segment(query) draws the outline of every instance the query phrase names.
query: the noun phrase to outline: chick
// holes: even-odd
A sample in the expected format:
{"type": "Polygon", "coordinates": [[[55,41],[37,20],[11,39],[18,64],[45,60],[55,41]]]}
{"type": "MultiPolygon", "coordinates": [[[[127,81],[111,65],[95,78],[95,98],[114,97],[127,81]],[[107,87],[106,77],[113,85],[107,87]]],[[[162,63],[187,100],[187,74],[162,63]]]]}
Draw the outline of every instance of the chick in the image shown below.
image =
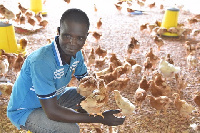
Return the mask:
{"type": "Polygon", "coordinates": [[[11,83],[0,83],[0,90],[2,93],[3,94],[7,96],[10,96],[12,92],[12,90],[13,84],[11,83]]]}
{"type": "Polygon", "coordinates": [[[161,36],[162,35],[166,32],[167,32],[167,29],[163,27],[159,27],[157,31],[156,32],[157,34],[161,36]]]}
{"type": "Polygon", "coordinates": [[[28,23],[33,26],[35,26],[36,22],[35,18],[31,17],[28,18],[28,23]]]}
{"type": "Polygon", "coordinates": [[[114,68],[113,63],[111,63],[108,65],[110,66],[100,71],[96,72],[96,76],[98,76],[98,77],[102,75],[104,75],[108,73],[110,73],[114,71],[114,68]]]}
{"type": "Polygon", "coordinates": [[[142,66],[138,64],[136,64],[132,66],[132,69],[135,75],[138,76],[138,74],[140,74],[142,70],[142,66]]]}
{"type": "Polygon", "coordinates": [[[176,72],[177,73],[180,72],[180,67],[177,67],[172,64],[171,64],[164,60],[166,59],[163,57],[162,56],[162,60],[161,58],[159,65],[159,69],[158,67],[159,70],[165,78],[170,78],[168,77],[172,78],[176,72]]]}
{"type": "Polygon", "coordinates": [[[94,48],[92,48],[89,54],[88,59],[87,65],[90,66],[93,64],[95,64],[95,57],[96,59],[95,55],[94,48]]]}
{"type": "Polygon", "coordinates": [[[134,12],[135,10],[129,7],[127,8],[127,12],[134,12]]]}
{"type": "Polygon", "coordinates": [[[24,37],[20,39],[19,42],[21,48],[24,49],[26,48],[28,41],[26,37],[24,37]]]}
{"type": "Polygon", "coordinates": [[[95,51],[96,54],[100,56],[98,57],[102,56],[100,57],[105,57],[107,54],[107,50],[101,48],[99,44],[98,47],[95,51]]]}
{"type": "Polygon", "coordinates": [[[140,25],[140,31],[145,30],[143,29],[147,29],[147,27],[148,23],[140,25]]]}
{"type": "Polygon", "coordinates": [[[20,24],[25,24],[26,19],[25,16],[26,15],[21,14],[19,20],[20,24]]]}
{"type": "Polygon", "coordinates": [[[48,21],[44,19],[40,21],[39,26],[42,26],[44,28],[47,26],[48,22],[48,21]]]}
{"type": "Polygon", "coordinates": [[[97,23],[97,27],[99,30],[102,25],[102,20],[101,22],[102,18],[99,18],[98,22],[97,23]]]}
{"type": "MultiPolygon", "coordinates": [[[[126,57],[130,58],[130,56],[132,53],[133,49],[139,49],[140,45],[138,41],[139,40],[137,40],[133,37],[132,36],[130,44],[128,46],[127,50],[127,54],[128,56],[126,57]]],[[[137,52],[139,52],[138,50],[137,52]]]]}
{"type": "Polygon", "coordinates": [[[187,64],[189,68],[189,69],[194,68],[196,68],[198,63],[198,61],[196,57],[195,51],[192,51],[187,57],[187,64]]]}
{"type": "Polygon", "coordinates": [[[175,27],[170,27],[167,31],[171,33],[178,33],[179,31],[180,30],[175,27]]]}
{"type": "Polygon", "coordinates": [[[123,97],[122,96],[118,90],[114,90],[115,101],[118,107],[122,110],[122,114],[124,115],[128,115],[132,114],[135,110],[135,105],[132,104],[127,98],[123,97]]]}
{"type": "Polygon", "coordinates": [[[146,97],[150,99],[149,100],[151,107],[157,110],[156,116],[157,115],[159,115],[160,111],[163,110],[164,110],[165,115],[167,112],[167,110],[169,106],[172,101],[166,96],[152,97],[154,96],[149,95],[146,97]]]}
{"type": "Polygon", "coordinates": [[[101,111],[105,104],[107,103],[108,99],[108,92],[105,84],[103,80],[100,80],[99,83],[99,88],[95,89],[89,96],[87,96],[85,100],[81,101],[81,104],[80,102],[81,107],[87,111],[90,115],[101,115],[103,118],[102,113],[102,111],[101,111]]]}
{"type": "Polygon", "coordinates": [[[141,7],[143,7],[145,4],[143,1],[137,0],[137,4],[141,7]]]}
{"type": "Polygon", "coordinates": [[[136,60],[130,58],[126,58],[125,61],[127,62],[132,66],[136,64],[136,60]]]}
{"type": "Polygon", "coordinates": [[[146,90],[144,91],[148,91],[150,86],[150,83],[147,81],[146,76],[143,76],[139,84],[139,86],[140,88],[146,90]]]}
{"type": "Polygon", "coordinates": [[[139,109],[141,109],[142,103],[145,99],[147,95],[147,93],[144,89],[140,88],[139,88],[135,91],[134,100],[135,98],[135,102],[139,109]]]}
{"type": "Polygon", "coordinates": [[[157,36],[155,36],[154,39],[154,41],[158,47],[159,52],[162,45],[163,46],[164,45],[164,41],[162,40],[163,39],[157,36]]]}
{"type": "Polygon", "coordinates": [[[119,75],[117,71],[116,70],[112,71],[114,72],[108,73],[104,75],[99,76],[100,79],[104,79],[105,83],[107,84],[114,80],[115,80],[120,77],[119,76],[119,75]]]}
{"type": "Polygon", "coordinates": [[[22,54],[18,54],[18,55],[13,65],[13,68],[15,72],[19,72],[20,71],[23,64],[24,63],[24,59],[22,54]]]}
{"type": "Polygon", "coordinates": [[[22,6],[21,3],[18,3],[18,7],[23,14],[28,10],[28,9],[22,6]]]}
{"type": "Polygon", "coordinates": [[[40,13],[35,14],[35,18],[36,18],[38,22],[41,22],[42,18],[42,12],[38,12],[40,13]]]}
{"type": "Polygon", "coordinates": [[[149,81],[150,85],[149,89],[152,95],[155,97],[163,96],[163,91],[161,87],[157,86],[153,80],[151,80],[149,81]]]}
{"type": "Polygon", "coordinates": [[[107,63],[105,62],[107,58],[102,58],[104,59],[96,59],[95,62],[95,68],[98,68],[100,69],[107,63]]]}
{"type": "Polygon", "coordinates": [[[3,76],[7,74],[9,65],[7,56],[3,55],[1,55],[0,58],[0,74],[3,74],[3,76]]]}
{"type": "Polygon", "coordinates": [[[0,10],[0,12],[6,19],[11,20],[9,19],[14,19],[15,18],[15,14],[13,12],[2,5],[0,7],[1,12],[0,10]]]}
{"type": "Polygon", "coordinates": [[[190,18],[192,19],[187,19],[188,23],[191,24],[197,23],[199,21],[195,18],[190,18]]]}
{"type": "Polygon", "coordinates": [[[81,95],[85,97],[88,97],[97,87],[97,83],[96,79],[92,76],[87,76],[83,78],[82,79],[79,84],[77,88],[77,92],[81,95]]]}
{"type": "Polygon", "coordinates": [[[145,56],[147,57],[145,58],[150,57],[150,60],[152,63],[154,69],[159,59],[158,56],[156,56],[153,52],[153,48],[150,48],[150,51],[148,53],[147,52],[145,56]]]}
{"type": "Polygon", "coordinates": [[[132,66],[127,62],[126,62],[122,65],[124,66],[119,66],[115,69],[118,73],[120,76],[124,74],[126,74],[126,77],[130,72],[131,74],[132,68],[132,66]]]}
{"type": "Polygon", "coordinates": [[[116,78],[118,79],[114,80],[107,84],[107,88],[110,92],[116,90],[122,91],[125,87],[126,88],[130,80],[129,78],[116,78]]]}
{"type": "Polygon", "coordinates": [[[112,53],[111,52],[110,62],[112,62],[114,66],[115,67],[122,66],[122,62],[117,58],[116,54],[112,53]]]}
{"type": "Polygon", "coordinates": [[[154,2],[150,4],[148,4],[148,6],[150,9],[154,7],[155,7],[155,2],[154,2]]]}
{"type": "MultiPolygon", "coordinates": [[[[144,63],[145,71],[151,70],[151,69],[153,65],[153,64],[150,59],[150,57],[147,57],[144,63]]],[[[147,71],[147,73],[148,73],[148,72],[147,71]]]]}
{"type": "Polygon", "coordinates": [[[155,80],[154,81],[157,86],[162,86],[165,81],[162,77],[162,74],[158,73],[157,73],[155,77],[155,80]]]}
{"type": "Polygon", "coordinates": [[[25,14],[25,15],[27,18],[35,16],[34,12],[30,11],[26,11],[25,14]]]}
{"type": "Polygon", "coordinates": [[[175,96],[174,103],[174,104],[176,108],[179,112],[181,116],[188,118],[190,117],[190,115],[195,108],[193,107],[195,106],[193,106],[185,101],[186,100],[180,100],[180,97],[178,93],[174,93],[173,96],[174,98],[175,96]]]}
{"type": "Polygon", "coordinates": [[[91,35],[97,40],[95,41],[99,41],[102,35],[102,34],[95,31],[93,32],[88,32],[93,34],[91,35]]]}
{"type": "Polygon", "coordinates": [[[117,10],[120,11],[121,11],[122,7],[120,4],[114,4],[117,10]]]}
{"type": "Polygon", "coordinates": [[[167,54],[166,59],[165,60],[169,63],[174,65],[174,61],[171,59],[170,54],[167,54]]]}

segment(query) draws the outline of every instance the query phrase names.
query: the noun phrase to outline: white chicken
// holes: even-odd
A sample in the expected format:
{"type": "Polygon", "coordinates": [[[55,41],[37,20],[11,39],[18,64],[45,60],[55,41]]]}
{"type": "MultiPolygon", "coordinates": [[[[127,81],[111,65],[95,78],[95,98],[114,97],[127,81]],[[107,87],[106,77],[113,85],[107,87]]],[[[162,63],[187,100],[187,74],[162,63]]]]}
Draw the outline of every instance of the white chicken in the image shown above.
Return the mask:
{"type": "Polygon", "coordinates": [[[122,114],[124,115],[128,115],[132,114],[135,110],[135,105],[130,102],[127,98],[121,96],[120,92],[117,90],[112,91],[114,92],[115,100],[118,107],[122,110],[122,114]]]}
{"type": "Polygon", "coordinates": [[[1,74],[5,75],[8,71],[9,64],[8,61],[7,56],[3,55],[1,55],[0,58],[0,74],[1,74]]]}
{"type": "Polygon", "coordinates": [[[195,51],[192,51],[187,57],[187,64],[189,67],[189,69],[194,68],[197,66],[198,62],[198,61],[195,55],[195,51]]]}
{"type": "Polygon", "coordinates": [[[165,78],[168,78],[174,76],[174,74],[180,72],[180,67],[177,67],[172,64],[168,63],[165,59],[165,57],[161,57],[163,58],[160,60],[159,66],[159,70],[165,78]]]}

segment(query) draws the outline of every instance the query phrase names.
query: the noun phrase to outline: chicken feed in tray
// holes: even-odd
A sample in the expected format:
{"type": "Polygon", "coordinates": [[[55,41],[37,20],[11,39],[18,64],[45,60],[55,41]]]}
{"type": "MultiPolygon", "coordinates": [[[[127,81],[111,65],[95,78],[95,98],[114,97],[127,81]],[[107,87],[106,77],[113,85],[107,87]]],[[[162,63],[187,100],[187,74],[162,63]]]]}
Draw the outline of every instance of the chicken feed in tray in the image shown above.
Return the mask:
{"type": "MultiPolygon", "coordinates": [[[[184,6],[177,2],[172,4],[164,0],[157,1],[143,0],[122,1],[112,0],[101,0],[91,1],[87,0],[81,1],[76,0],[66,1],[47,1],[44,5],[48,15],[44,17],[39,14],[30,17],[31,13],[24,14],[28,11],[29,3],[25,1],[20,1],[25,13],[19,14],[20,11],[18,1],[2,0],[0,6],[1,21],[11,22],[13,18],[15,24],[23,26],[27,23],[27,27],[36,28],[43,25],[38,22],[44,20],[48,20],[48,24],[44,22],[44,27],[36,32],[29,32],[29,34],[15,33],[16,39],[19,40],[24,37],[28,40],[26,46],[28,56],[33,51],[51,42],[57,34],[57,27],[59,27],[59,19],[64,10],[74,7],[84,10],[88,15],[90,19],[90,25],[89,34],[82,52],[89,71],[89,77],[79,82],[73,77],[68,86],[78,86],[78,92],[87,97],[80,105],[92,115],[101,115],[102,111],[113,109],[121,109],[122,113],[117,116],[120,117],[126,116],[125,123],[119,126],[109,127],[101,124],[79,123],[81,133],[143,133],[194,133],[199,132],[200,126],[200,92],[200,68],[199,64],[200,54],[200,14],[195,14],[185,10],[184,6]],[[177,27],[168,29],[161,27],[163,17],[166,9],[174,6],[179,9],[177,27]],[[117,96],[122,100],[129,109],[128,116],[126,110],[124,111],[118,100],[116,101],[117,96]],[[178,37],[174,37],[160,36],[166,31],[178,34],[178,37]],[[7,12],[12,12],[9,17],[2,9],[3,5],[8,9],[7,12]],[[140,16],[133,13],[134,11],[141,11],[140,16]],[[55,9],[55,5],[60,6],[55,10],[51,9],[55,9]],[[11,14],[15,14],[15,17],[11,14]]],[[[0,64],[1,76],[2,81],[9,80],[11,83],[5,83],[0,85],[0,90],[2,94],[0,96],[0,132],[5,133],[10,132],[21,133],[27,131],[21,130],[17,130],[8,119],[6,115],[6,109],[12,87],[26,56],[11,54],[1,52],[0,64]]]]}

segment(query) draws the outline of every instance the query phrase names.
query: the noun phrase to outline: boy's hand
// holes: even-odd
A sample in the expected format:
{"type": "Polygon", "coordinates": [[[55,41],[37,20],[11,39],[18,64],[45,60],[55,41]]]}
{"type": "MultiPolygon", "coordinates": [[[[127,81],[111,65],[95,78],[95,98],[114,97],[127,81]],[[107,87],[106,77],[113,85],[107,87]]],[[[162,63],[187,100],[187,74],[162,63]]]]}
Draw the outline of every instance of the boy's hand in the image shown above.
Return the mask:
{"type": "Polygon", "coordinates": [[[125,117],[121,118],[118,118],[113,115],[114,114],[120,113],[120,110],[110,110],[106,111],[102,114],[104,117],[101,123],[105,125],[111,126],[115,126],[123,124],[124,120],[125,122],[125,117]]]}

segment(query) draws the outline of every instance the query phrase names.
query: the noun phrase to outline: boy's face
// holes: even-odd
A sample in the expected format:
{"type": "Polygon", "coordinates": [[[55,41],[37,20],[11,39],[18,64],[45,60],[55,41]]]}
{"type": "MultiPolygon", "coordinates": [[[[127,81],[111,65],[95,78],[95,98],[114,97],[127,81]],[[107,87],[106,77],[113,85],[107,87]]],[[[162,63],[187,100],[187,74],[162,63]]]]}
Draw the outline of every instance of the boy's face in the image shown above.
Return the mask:
{"type": "Polygon", "coordinates": [[[81,50],[85,43],[85,41],[87,37],[88,33],[88,29],[86,24],[76,23],[78,22],[69,21],[65,20],[61,25],[59,33],[59,43],[62,50],[66,55],[71,56],[75,56],[76,53],[81,50]]]}

